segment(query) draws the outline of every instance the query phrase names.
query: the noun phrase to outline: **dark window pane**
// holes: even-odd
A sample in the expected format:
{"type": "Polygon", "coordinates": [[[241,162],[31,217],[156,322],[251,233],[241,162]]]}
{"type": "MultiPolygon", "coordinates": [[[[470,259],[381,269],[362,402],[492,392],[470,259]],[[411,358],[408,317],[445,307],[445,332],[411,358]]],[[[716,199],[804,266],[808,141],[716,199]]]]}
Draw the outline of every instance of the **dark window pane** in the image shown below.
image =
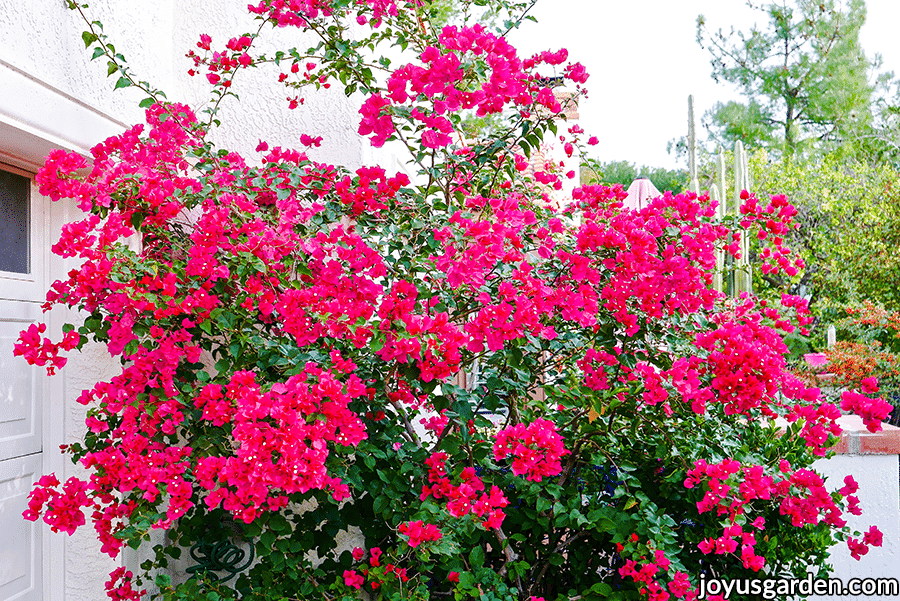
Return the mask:
{"type": "Polygon", "coordinates": [[[8,172],[0,171],[0,271],[23,273],[29,273],[29,192],[30,184],[28,178],[8,172]]]}

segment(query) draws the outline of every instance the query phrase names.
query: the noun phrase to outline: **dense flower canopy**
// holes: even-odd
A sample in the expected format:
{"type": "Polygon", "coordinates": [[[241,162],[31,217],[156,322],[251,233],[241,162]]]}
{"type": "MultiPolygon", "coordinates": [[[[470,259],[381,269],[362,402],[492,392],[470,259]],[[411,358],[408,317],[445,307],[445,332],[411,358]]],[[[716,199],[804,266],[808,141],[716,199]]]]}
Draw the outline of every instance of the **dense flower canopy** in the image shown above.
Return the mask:
{"type": "MultiPolygon", "coordinates": [[[[80,309],[86,317],[54,344],[39,324],[24,331],[15,352],[52,373],[65,365],[64,353],[96,340],[122,361],[121,373],[81,393],[89,433],[66,450],[90,472],[87,480],[44,477],[32,493],[26,517],[70,533],[90,520],[111,557],[155,528],[168,529],[171,546],[158,548],[150,573],[210,534],[255,546],[257,562],[229,587],[206,575],[181,584],[158,579],[161,599],[198,598],[203,590],[248,599],[333,598],[362,589],[385,598],[476,597],[490,590],[498,599],[558,598],[632,590],[656,601],[696,597],[699,566],[717,575],[800,574],[824,565],[828,543],[846,539],[855,557],[881,541],[876,529],[850,540],[841,511],[856,509],[855,482],[832,494],[809,465],[829,450],[840,411],[787,372],[781,335],[810,321],[803,300],[785,295],[778,310],[748,297],[728,299],[711,288],[718,252],[737,254],[742,235],[760,238],[767,272],[803,267],[781,243],[794,215],[783,196],[764,200],[744,191],[741,216],[720,222],[708,196],[664,194],[639,211],[624,209],[622,187],[582,186],[560,201],[562,166],[549,162],[528,175],[528,156],[565,117],[546,76],[559,70],[580,95],[588,74],[562,50],[521,59],[501,34],[477,25],[431,27],[428,2],[267,0],[249,8],[262,22],[259,33],[236,36],[215,52],[211,37],[201,36],[190,74],[205,71],[215,99],[208,124],[181,103],[149,102],[145,123],[94,147],[90,161],[71,153],[53,152],[37,178],[43,194],[73,200],[88,216],[65,227],[53,251],[80,264],[50,289],[46,302],[80,309]],[[272,60],[287,70],[275,78],[293,90],[339,83],[365,93],[357,131],[376,145],[410,149],[414,177],[369,165],[353,172],[314,160],[320,139],[304,136],[305,150],[259,146],[253,158],[213,147],[207,137],[218,104],[242,69],[265,67],[272,60]],[[307,28],[323,38],[318,50],[282,52],[276,60],[252,52],[266,25],[307,28]],[[375,78],[365,49],[403,39],[416,59],[375,78]],[[505,128],[468,141],[459,134],[463,115],[500,115],[505,128]],[[368,548],[341,552],[332,538],[340,530],[353,529],[368,548]],[[372,29],[357,40],[341,38],[347,19],[372,29]],[[340,40],[348,50],[338,57],[327,50],[340,40]]],[[[844,404],[875,424],[883,417],[882,403],[866,390],[849,393],[844,404]]],[[[138,598],[140,577],[117,569],[107,587],[113,599],[138,598]]],[[[595,141],[573,124],[560,138],[566,155],[595,141]]]]}

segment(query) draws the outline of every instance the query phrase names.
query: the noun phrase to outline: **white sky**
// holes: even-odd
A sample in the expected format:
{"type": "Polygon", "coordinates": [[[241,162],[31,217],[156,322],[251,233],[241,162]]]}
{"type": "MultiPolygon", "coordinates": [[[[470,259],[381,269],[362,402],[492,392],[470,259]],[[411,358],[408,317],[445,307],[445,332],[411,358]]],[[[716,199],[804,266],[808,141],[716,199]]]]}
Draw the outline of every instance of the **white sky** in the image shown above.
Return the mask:
{"type": "MultiPolygon", "coordinates": [[[[719,100],[739,99],[733,87],[712,81],[708,52],[696,43],[696,18],[703,13],[709,30],[749,29],[755,21],[765,23],[765,13],[749,9],[744,0],[540,0],[532,13],[539,23],[527,23],[510,37],[522,56],[543,50],[567,47],[570,60],[582,62],[591,75],[586,85],[590,95],[579,107],[582,127],[589,133],[598,136],[601,142],[590,155],[602,161],[624,160],[652,167],[686,167],[666,152],[667,141],[687,133],[687,96],[692,93],[699,137],[704,135],[699,122],[704,112],[719,100]]],[[[861,43],[869,58],[877,52],[883,56],[883,70],[891,70],[900,76],[900,0],[867,0],[868,16],[861,33],[861,43]]]]}

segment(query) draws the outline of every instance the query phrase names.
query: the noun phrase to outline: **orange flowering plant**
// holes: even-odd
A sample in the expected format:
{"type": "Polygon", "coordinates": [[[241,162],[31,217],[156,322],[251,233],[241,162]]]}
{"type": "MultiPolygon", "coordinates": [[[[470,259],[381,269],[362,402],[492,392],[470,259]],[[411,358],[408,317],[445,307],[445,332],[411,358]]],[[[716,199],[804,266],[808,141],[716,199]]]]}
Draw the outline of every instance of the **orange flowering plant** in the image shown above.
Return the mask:
{"type": "Polygon", "coordinates": [[[895,426],[900,422],[900,412],[896,409],[900,402],[900,313],[889,310],[869,300],[859,304],[846,306],[839,310],[843,316],[834,323],[838,339],[834,346],[825,351],[828,362],[824,370],[833,375],[832,384],[838,387],[852,389],[877,386],[879,392],[894,408],[888,421],[895,426]],[[878,383],[872,384],[872,378],[878,383]]]}

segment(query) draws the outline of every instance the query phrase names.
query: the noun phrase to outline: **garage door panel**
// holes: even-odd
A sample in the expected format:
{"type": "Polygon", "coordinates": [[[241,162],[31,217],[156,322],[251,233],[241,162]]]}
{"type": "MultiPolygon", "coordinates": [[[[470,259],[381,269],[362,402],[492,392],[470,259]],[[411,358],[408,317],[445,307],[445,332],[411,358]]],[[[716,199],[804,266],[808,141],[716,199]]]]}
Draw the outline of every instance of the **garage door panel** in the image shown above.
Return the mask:
{"type": "Polygon", "coordinates": [[[0,335],[0,601],[42,601],[42,532],[45,524],[25,521],[21,514],[27,507],[28,495],[42,471],[42,408],[49,398],[49,381],[42,367],[29,366],[23,358],[12,356],[20,332],[34,322],[44,321],[40,306],[45,297],[47,285],[46,258],[50,253],[44,242],[48,237],[49,215],[43,198],[39,195],[30,174],[0,165],[0,255],[0,335]]]}
{"type": "Polygon", "coordinates": [[[27,302],[0,301],[0,459],[30,454],[41,451],[40,429],[41,421],[40,413],[44,381],[41,374],[42,368],[27,365],[23,357],[13,357],[13,348],[19,337],[19,332],[30,324],[40,319],[40,310],[36,304],[27,302]]]}
{"type": "Polygon", "coordinates": [[[41,537],[40,532],[41,522],[25,521],[21,514],[27,507],[27,499],[33,485],[40,477],[41,467],[40,454],[0,461],[0,532],[3,540],[0,544],[0,601],[41,601],[41,537]]]}

